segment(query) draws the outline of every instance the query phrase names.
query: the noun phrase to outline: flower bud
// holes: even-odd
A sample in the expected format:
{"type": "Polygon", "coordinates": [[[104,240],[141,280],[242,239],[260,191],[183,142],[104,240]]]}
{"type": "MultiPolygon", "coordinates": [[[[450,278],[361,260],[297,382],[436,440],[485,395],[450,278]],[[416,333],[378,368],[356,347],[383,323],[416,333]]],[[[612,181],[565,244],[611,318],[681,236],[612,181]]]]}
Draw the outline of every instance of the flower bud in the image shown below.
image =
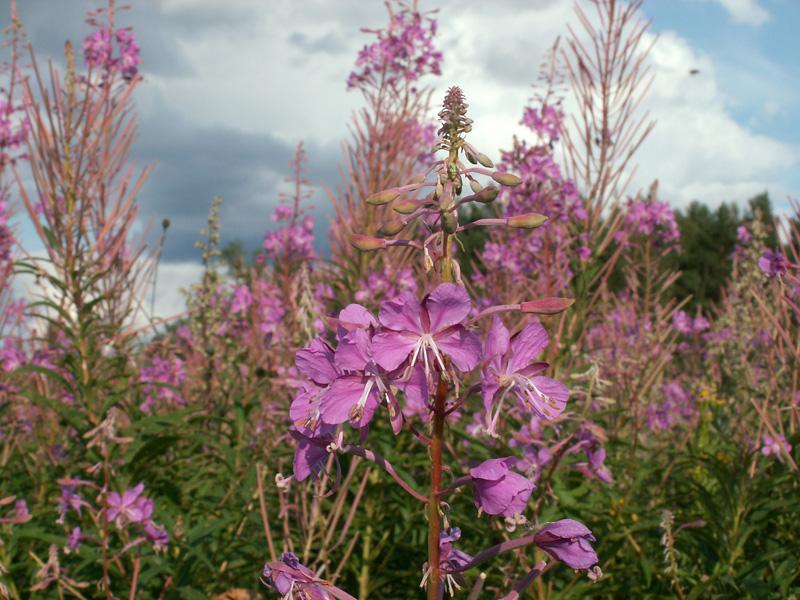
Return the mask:
{"type": "Polygon", "coordinates": [[[412,213],[419,207],[418,203],[412,200],[401,200],[392,207],[394,211],[400,214],[407,215],[412,213]]]}
{"type": "Polygon", "coordinates": [[[357,234],[350,234],[350,243],[356,248],[362,251],[373,251],[385,248],[387,243],[386,240],[374,237],[357,234]]]}
{"type": "Polygon", "coordinates": [[[500,191],[498,187],[493,185],[488,185],[477,193],[476,194],[474,200],[478,202],[487,203],[494,201],[497,197],[500,191]]]}
{"type": "Polygon", "coordinates": [[[457,213],[454,211],[442,212],[442,227],[445,232],[449,234],[455,233],[458,227],[458,220],[457,213]]]}
{"type": "Polygon", "coordinates": [[[464,150],[465,155],[468,161],[472,164],[477,164],[478,160],[476,156],[470,149],[465,147],[464,150]]]}
{"type": "Polygon", "coordinates": [[[501,184],[502,185],[513,187],[518,185],[523,181],[516,175],[509,173],[496,171],[492,173],[492,179],[501,184]]]}
{"type": "Polygon", "coordinates": [[[528,213],[520,215],[516,215],[508,218],[507,223],[509,227],[529,229],[533,229],[538,227],[545,223],[548,219],[547,216],[537,213],[528,213]]]}
{"type": "Polygon", "coordinates": [[[385,237],[390,237],[395,235],[402,231],[407,223],[399,219],[392,219],[381,226],[378,231],[378,234],[385,237]]]}
{"type": "Polygon", "coordinates": [[[364,200],[368,204],[378,206],[387,204],[392,202],[400,195],[398,191],[392,188],[372,194],[364,200]]]}
{"type": "Polygon", "coordinates": [[[493,168],[494,164],[492,160],[486,155],[480,152],[477,157],[478,162],[483,166],[487,168],[493,168]]]}
{"type": "Polygon", "coordinates": [[[470,179],[470,187],[473,192],[473,193],[477,193],[481,191],[483,189],[481,185],[478,181],[474,179],[470,179]]]}
{"type": "Polygon", "coordinates": [[[520,305],[522,312],[543,315],[552,315],[561,313],[568,308],[574,303],[574,299],[559,297],[551,297],[525,302],[520,305]]]}

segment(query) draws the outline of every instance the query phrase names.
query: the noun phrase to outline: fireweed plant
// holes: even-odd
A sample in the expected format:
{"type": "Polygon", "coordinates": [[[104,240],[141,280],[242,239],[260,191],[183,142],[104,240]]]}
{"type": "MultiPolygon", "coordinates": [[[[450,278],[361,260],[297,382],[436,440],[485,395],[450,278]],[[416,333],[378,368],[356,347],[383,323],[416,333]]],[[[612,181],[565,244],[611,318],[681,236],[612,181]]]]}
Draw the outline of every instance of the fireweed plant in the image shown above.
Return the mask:
{"type": "Polygon", "coordinates": [[[203,275],[186,291],[187,311],[164,319],[147,313],[156,296],[154,259],[171,225],[166,218],[152,248],[134,233],[139,179],[127,156],[136,133],[134,97],[142,76],[136,37],[111,10],[89,15],[89,29],[59,65],[48,69],[28,58],[19,21],[12,11],[0,121],[0,598],[255,598],[267,595],[260,579],[288,598],[410,598],[454,592],[468,598],[791,598],[800,591],[797,557],[800,428],[798,274],[800,238],[798,210],[773,222],[763,202],[725,225],[733,256],[719,256],[719,243],[700,235],[712,257],[733,265],[717,302],[694,304],[674,295],[675,265],[694,258],[694,213],[673,210],[655,185],[641,192],[627,189],[636,150],[652,126],[642,108],[650,40],[636,2],[580,2],[566,36],[546,54],[532,99],[520,110],[520,129],[493,163],[471,145],[463,98],[454,90],[438,125],[427,119],[432,86],[443,62],[435,13],[416,1],[387,3],[387,23],[373,30],[344,86],[363,100],[343,147],[341,181],[327,194],[336,217],[330,231],[330,256],[314,241],[305,149],[298,144],[276,203],[263,212],[266,234],[252,257],[221,226],[222,199],[214,200],[198,251],[203,275]],[[19,229],[36,232],[39,250],[23,247],[19,229]]]}
{"type": "MultiPolygon", "coordinates": [[[[482,397],[482,431],[489,436],[500,436],[499,420],[510,410],[545,420],[555,420],[564,410],[570,395],[565,385],[544,375],[548,364],[537,360],[549,343],[545,328],[534,320],[512,337],[498,315],[515,310],[528,314],[557,314],[572,304],[565,298],[549,298],[510,305],[494,305],[477,313],[463,284],[456,254],[459,233],[474,226],[534,229],[547,220],[537,212],[459,224],[457,207],[470,202],[492,202],[503,186],[518,186],[521,180],[511,173],[495,170],[492,160],[469,143],[464,136],[473,128],[463,93],[458,87],[451,87],[444,100],[435,148],[448,154],[407,184],[375,193],[365,200],[375,206],[390,205],[398,215],[388,229],[395,234],[416,220],[427,234],[421,241],[352,234],[351,243],[361,251],[378,251],[397,244],[417,249],[430,279],[430,292],[421,299],[409,292],[381,303],[377,317],[357,303],[346,306],[334,321],[335,345],[320,337],[296,354],[296,367],[303,377],[291,406],[292,434],[299,442],[294,461],[294,478],[299,481],[321,474],[329,454],[348,454],[369,460],[385,470],[406,492],[424,506],[428,524],[427,556],[421,583],[430,598],[440,598],[446,589],[451,595],[465,584],[464,572],[504,552],[533,544],[575,569],[590,569],[593,577],[599,576],[591,531],[583,525],[568,518],[539,528],[536,532],[485,549],[472,556],[456,548],[460,535],[456,518],[448,509],[447,496],[461,486],[471,486],[478,515],[502,516],[518,525],[527,524],[523,514],[535,485],[515,470],[518,460],[512,456],[487,460],[472,467],[464,476],[445,481],[445,452],[447,421],[454,413],[469,410],[469,401],[482,397]],[[426,447],[430,457],[428,493],[399,475],[392,463],[365,446],[372,420],[387,417],[396,436],[407,430],[426,447]],[[493,320],[483,342],[474,327],[484,318],[493,320]]],[[[290,554],[284,554],[280,561],[266,564],[263,576],[282,596],[326,594],[349,599],[349,595],[315,577],[290,554]]],[[[550,565],[543,559],[516,583],[507,597],[516,597],[550,565]]]]}

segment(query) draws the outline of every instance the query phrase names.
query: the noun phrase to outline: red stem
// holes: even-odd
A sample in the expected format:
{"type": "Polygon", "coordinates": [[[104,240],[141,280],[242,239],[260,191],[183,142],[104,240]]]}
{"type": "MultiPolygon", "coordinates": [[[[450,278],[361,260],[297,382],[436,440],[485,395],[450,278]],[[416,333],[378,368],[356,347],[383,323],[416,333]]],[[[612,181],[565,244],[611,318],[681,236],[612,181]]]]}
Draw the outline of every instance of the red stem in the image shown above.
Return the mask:
{"type": "Polygon", "coordinates": [[[431,443],[431,482],[428,506],[428,563],[430,571],[428,581],[427,592],[428,600],[438,600],[441,583],[440,558],[440,547],[441,521],[439,511],[439,497],[441,492],[442,470],[442,448],[445,416],[445,403],[448,389],[443,374],[440,374],[436,392],[433,416],[433,427],[431,443]]]}

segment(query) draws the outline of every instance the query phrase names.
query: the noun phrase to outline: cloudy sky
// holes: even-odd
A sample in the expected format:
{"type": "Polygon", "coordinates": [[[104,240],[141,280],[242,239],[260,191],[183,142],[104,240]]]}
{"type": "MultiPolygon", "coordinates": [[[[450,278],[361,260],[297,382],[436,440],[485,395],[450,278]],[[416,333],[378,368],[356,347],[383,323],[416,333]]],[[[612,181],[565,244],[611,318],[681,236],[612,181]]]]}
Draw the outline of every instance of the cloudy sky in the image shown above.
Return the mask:
{"type": "MultiPolygon", "coordinates": [[[[308,150],[311,178],[318,187],[315,212],[320,238],[325,234],[328,213],[323,188],[337,186],[341,148],[351,113],[361,105],[358,93],[347,93],[344,83],[358,49],[370,39],[359,27],[380,27],[386,19],[382,0],[131,0],[132,10],[121,15],[120,24],[133,26],[142,49],[144,83],[139,88],[140,135],[133,154],[138,162],[156,167],[141,196],[143,220],[172,219],[160,274],[160,313],[176,311],[181,303],[177,289],[196,278],[198,253],[193,247],[213,196],[223,196],[223,241],[238,239],[253,249],[261,242],[296,143],[303,139],[308,150]]],[[[788,206],[787,196],[800,191],[800,120],[794,118],[800,108],[800,44],[795,29],[800,20],[800,3],[796,0],[645,0],[643,11],[658,38],[649,59],[656,78],[646,104],[658,124],[639,154],[635,187],[646,187],[654,177],[660,180],[662,197],[681,207],[695,199],[714,204],[723,201],[745,202],[748,197],[767,189],[779,209],[788,206]]],[[[464,88],[476,126],[472,140],[490,156],[511,140],[545,51],[573,20],[573,0],[419,0],[423,8],[439,8],[439,43],[445,57],[443,77],[432,82],[439,91],[455,83],[464,88]]],[[[42,59],[59,57],[65,39],[79,41],[89,32],[83,13],[99,3],[80,0],[22,0],[19,9],[29,37],[42,59]]],[[[23,227],[23,243],[35,247],[29,231],[23,227]]]]}

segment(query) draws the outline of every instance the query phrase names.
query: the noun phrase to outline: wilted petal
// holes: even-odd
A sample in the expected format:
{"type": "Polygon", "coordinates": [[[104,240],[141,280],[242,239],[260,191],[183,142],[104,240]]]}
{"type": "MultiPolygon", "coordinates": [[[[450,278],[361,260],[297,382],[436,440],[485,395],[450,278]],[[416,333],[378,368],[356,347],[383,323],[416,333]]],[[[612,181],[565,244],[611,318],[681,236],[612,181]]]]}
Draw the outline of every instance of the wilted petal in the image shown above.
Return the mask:
{"type": "Polygon", "coordinates": [[[423,301],[431,324],[428,330],[432,333],[436,333],[455,325],[462,323],[469,314],[472,307],[471,301],[467,292],[462,286],[452,283],[442,283],[423,301]]]}
{"type": "Polygon", "coordinates": [[[327,460],[328,453],[325,447],[320,443],[316,443],[311,438],[299,437],[298,442],[294,457],[293,466],[294,476],[297,481],[302,481],[312,475],[316,477],[323,469],[327,460]]]}

